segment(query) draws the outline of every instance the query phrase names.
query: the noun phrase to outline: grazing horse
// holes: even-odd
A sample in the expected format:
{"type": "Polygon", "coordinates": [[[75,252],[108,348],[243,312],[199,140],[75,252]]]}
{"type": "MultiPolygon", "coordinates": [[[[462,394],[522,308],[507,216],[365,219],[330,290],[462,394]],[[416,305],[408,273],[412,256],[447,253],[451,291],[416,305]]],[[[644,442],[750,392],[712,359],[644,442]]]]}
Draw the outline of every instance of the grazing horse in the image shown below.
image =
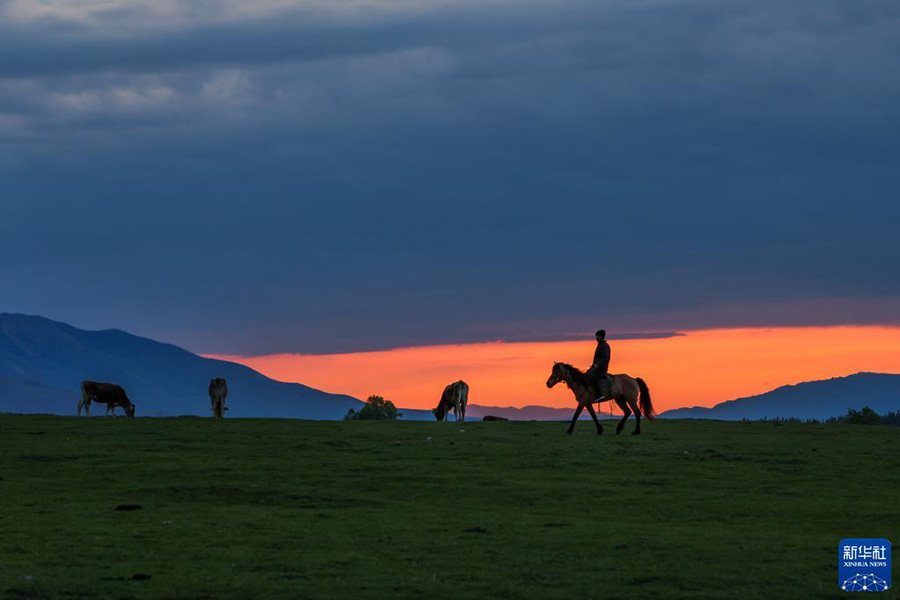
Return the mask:
{"type": "Polygon", "coordinates": [[[90,381],[82,381],[81,386],[82,398],[78,405],[78,415],[80,416],[83,407],[87,416],[90,416],[90,406],[92,402],[102,403],[107,405],[106,415],[109,416],[111,411],[115,417],[115,408],[120,405],[125,411],[128,417],[134,417],[136,407],[129,399],[124,389],[120,386],[116,384],[90,381]]]}
{"type": "MultiPolygon", "coordinates": [[[[656,413],[652,405],[649,389],[643,379],[621,374],[611,375],[610,397],[605,399],[614,399],[623,412],[624,416],[617,425],[616,434],[621,432],[627,419],[633,412],[636,419],[636,426],[631,435],[640,435],[641,413],[649,420],[655,420],[656,413]]],[[[547,387],[551,388],[561,381],[565,382],[575,395],[578,405],[567,432],[571,434],[578,418],[586,407],[596,425],[598,434],[602,434],[603,430],[592,404],[601,401],[600,392],[596,384],[577,368],[565,363],[555,363],[547,382],[547,387]]]]}
{"type": "Polygon", "coordinates": [[[454,410],[457,421],[464,422],[469,389],[468,384],[461,380],[446,386],[444,390],[438,406],[432,411],[439,422],[445,420],[451,408],[454,410]]]}
{"type": "Polygon", "coordinates": [[[223,418],[225,410],[229,410],[225,406],[225,402],[228,392],[226,381],[224,378],[216,377],[210,381],[208,391],[211,402],[212,413],[214,418],[223,418]]]}

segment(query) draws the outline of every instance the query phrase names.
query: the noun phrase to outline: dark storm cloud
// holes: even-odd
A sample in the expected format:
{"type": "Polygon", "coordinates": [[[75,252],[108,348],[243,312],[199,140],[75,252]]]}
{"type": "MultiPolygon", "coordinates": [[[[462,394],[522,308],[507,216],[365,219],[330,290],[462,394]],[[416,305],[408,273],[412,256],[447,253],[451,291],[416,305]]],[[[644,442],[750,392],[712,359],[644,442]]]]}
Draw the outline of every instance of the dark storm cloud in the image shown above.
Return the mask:
{"type": "Polygon", "coordinates": [[[329,351],[491,339],[565,339],[597,328],[660,331],[699,326],[884,322],[900,303],[900,280],[890,275],[900,255],[896,243],[900,80],[891,76],[899,54],[900,9],[894,2],[645,2],[483,3],[327,13],[303,5],[255,15],[158,19],[151,28],[139,11],[67,20],[59,15],[3,20],[0,26],[1,309],[43,313],[91,326],[119,326],[214,352],[329,351]]]}

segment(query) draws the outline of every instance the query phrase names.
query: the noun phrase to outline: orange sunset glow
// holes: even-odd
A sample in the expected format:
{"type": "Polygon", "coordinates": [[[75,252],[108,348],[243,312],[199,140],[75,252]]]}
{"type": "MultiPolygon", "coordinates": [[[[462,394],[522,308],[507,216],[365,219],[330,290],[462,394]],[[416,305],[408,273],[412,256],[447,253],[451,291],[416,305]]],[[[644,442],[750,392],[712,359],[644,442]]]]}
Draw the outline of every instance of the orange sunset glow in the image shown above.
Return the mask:
{"type": "MultiPolygon", "coordinates": [[[[690,331],[675,337],[659,339],[610,340],[613,351],[611,372],[643,377],[650,386],[658,411],[685,406],[710,406],[721,401],[761,393],[778,386],[868,371],[900,374],[900,327],[876,326],[841,326],[837,327],[725,329],[690,331]]],[[[377,393],[407,408],[433,408],[445,384],[462,378],[471,385],[470,403],[485,405],[521,406],[534,404],[557,407],[572,406],[572,395],[563,385],[549,390],[544,386],[553,361],[564,361],[586,369],[592,357],[594,342],[584,341],[507,343],[499,342],[403,348],[383,351],[324,355],[283,354],[260,356],[209,356],[245,364],[277,380],[302,383],[331,392],[350,394],[361,399],[377,393]]]]}

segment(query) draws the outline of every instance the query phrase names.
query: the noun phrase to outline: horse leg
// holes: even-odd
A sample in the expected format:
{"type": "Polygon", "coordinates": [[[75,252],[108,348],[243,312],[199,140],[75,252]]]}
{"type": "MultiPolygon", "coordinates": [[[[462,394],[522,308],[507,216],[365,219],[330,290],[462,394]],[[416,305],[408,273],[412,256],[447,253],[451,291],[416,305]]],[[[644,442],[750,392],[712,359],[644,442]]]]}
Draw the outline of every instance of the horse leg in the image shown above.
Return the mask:
{"type": "Polygon", "coordinates": [[[616,398],[616,402],[619,407],[623,413],[623,417],[617,425],[616,431],[616,435],[620,434],[624,426],[632,411],[629,408],[626,402],[620,397],[616,398]]]}
{"type": "Polygon", "coordinates": [[[592,404],[587,404],[586,406],[597,428],[597,434],[601,436],[603,432],[603,428],[598,418],[592,404]]]}
{"type": "Polygon", "coordinates": [[[572,419],[569,427],[566,433],[570,435],[573,431],[575,424],[580,416],[584,408],[584,405],[579,403],[577,408],[572,419]]]}
{"type": "Polygon", "coordinates": [[[629,404],[634,413],[636,420],[636,424],[635,428],[632,433],[632,435],[640,435],[641,431],[641,412],[636,399],[629,399],[629,404]]]}

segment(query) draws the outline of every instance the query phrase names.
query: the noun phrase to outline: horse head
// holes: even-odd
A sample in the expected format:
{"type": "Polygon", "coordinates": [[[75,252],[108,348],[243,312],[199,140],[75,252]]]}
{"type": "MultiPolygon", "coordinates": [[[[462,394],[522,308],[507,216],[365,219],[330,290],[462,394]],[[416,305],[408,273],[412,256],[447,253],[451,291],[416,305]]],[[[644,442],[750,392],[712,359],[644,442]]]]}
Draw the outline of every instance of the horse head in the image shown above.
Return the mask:
{"type": "Polygon", "coordinates": [[[557,362],[553,365],[550,376],[547,381],[546,384],[548,388],[552,388],[558,383],[566,380],[566,375],[564,367],[562,363],[557,362]]]}

